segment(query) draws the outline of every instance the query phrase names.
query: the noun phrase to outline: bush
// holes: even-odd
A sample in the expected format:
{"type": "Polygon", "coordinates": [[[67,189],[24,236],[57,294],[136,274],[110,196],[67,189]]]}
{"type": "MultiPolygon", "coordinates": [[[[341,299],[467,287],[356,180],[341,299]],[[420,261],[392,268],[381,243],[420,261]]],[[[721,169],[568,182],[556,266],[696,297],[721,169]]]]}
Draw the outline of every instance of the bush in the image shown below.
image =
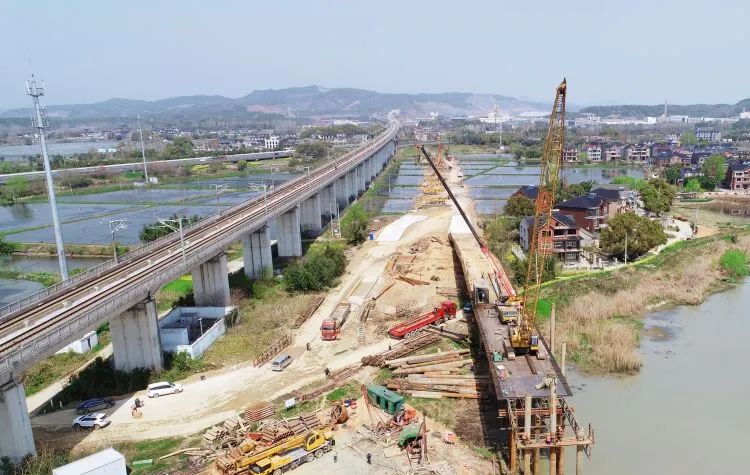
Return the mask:
{"type": "Polygon", "coordinates": [[[734,279],[748,275],[748,259],[747,254],[744,250],[736,249],[729,249],[724,252],[720,258],[719,264],[722,270],[729,278],[734,279]]]}
{"type": "Polygon", "coordinates": [[[323,247],[312,247],[303,262],[289,266],[284,273],[285,287],[290,291],[318,291],[327,289],[334,285],[336,278],[343,274],[346,264],[342,247],[330,244],[323,247]]]}
{"type": "Polygon", "coordinates": [[[522,217],[534,215],[535,210],[534,207],[534,201],[523,195],[516,195],[510,197],[507,201],[504,212],[509,216],[522,217]]]}
{"type": "Polygon", "coordinates": [[[72,402],[84,400],[95,397],[104,397],[120,395],[147,388],[152,371],[148,369],[138,369],[128,372],[121,371],[113,369],[109,362],[98,356],[93,363],[81,372],[71,377],[68,386],[67,384],[54,400],[61,401],[65,404],[72,402]]]}
{"type": "Polygon", "coordinates": [[[244,160],[239,160],[236,165],[238,171],[243,171],[247,169],[247,162],[244,160]]]}
{"type": "Polygon", "coordinates": [[[0,255],[9,255],[16,251],[17,247],[16,243],[5,241],[4,236],[0,236],[0,255]]]}
{"type": "Polygon", "coordinates": [[[60,182],[62,186],[68,187],[73,189],[82,188],[90,186],[94,181],[85,176],[68,174],[62,178],[61,182],[60,182]]]}
{"type": "MultiPolygon", "coordinates": [[[[557,256],[546,256],[541,281],[542,283],[556,279],[557,269],[557,256]]],[[[523,287],[526,281],[527,265],[527,259],[516,259],[513,263],[512,267],[516,283],[519,287],[523,287]]]]}
{"type": "Polygon", "coordinates": [[[361,204],[358,203],[351,206],[345,217],[342,219],[341,226],[343,237],[351,244],[359,244],[365,241],[367,237],[368,227],[368,219],[365,211],[361,204]]]}

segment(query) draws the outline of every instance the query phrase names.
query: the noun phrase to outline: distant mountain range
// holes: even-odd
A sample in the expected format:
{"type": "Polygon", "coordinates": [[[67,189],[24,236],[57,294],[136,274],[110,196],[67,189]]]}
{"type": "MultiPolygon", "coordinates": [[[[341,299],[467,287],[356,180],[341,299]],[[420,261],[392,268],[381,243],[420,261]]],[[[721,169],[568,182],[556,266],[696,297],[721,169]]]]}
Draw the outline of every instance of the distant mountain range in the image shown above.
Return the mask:
{"type": "MultiPolygon", "coordinates": [[[[694,117],[711,117],[715,118],[730,117],[735,117],[745,110],[750,110],[750,98],[739,101],[735,104],[708,104],[676,105],[668,104],[668,109],[667,113],[670,115],[688,115],[694,117]]],[[[603,117],[611,116],[632,117],[654,117],[661,116],[664,111],[664,104],[659,105],[631,105],[597,106],[586,107],[580,110],[581,113],[591,113],[603,117]]]]}
{"type": "MultiPolygon", "coordinates": [[[[92,104],[52,105],[47,108],[50,118],[81,120],[123,118],[132,118],[139,114],[144,117],[171,119],[191,119],[213,115],[231,118],[255,116],[286,115],[289,111],[307,117],[367,117],[373,114],[384,114],[393,109],[400,109],[403,114],[409,116],[423,116],[435,112],[445,116],[485,115],[497,105],[504,112],[517,113],[529,111],[546,111],[550,105],[499,95],[450,92],[433,94],[382,93],[360,89],[346,88],[325,88],[317,86],[309,86],[272,90],[260,90],[239,98],[229,98],[221,96],[184,96],[152,101],[124,99],[112,99],[92,104]]],[[[23,108],[10,110],[0,113],[0,118],[28,118],[31,110],[23,108]]]]}

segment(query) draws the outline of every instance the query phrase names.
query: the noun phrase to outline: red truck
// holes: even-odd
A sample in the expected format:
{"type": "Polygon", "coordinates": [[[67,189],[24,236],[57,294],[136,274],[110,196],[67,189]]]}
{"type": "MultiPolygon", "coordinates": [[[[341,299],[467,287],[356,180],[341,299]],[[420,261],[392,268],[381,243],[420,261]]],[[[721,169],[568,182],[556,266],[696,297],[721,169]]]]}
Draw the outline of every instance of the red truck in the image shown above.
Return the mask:
{"type": "Polygon", "coordinates": [[[329,318],[323,320],[320,330],[321,330],[321,339],[330,341],[338,339],[341,327],[342,327],[349,315],[351,310],[351,304],[347,303],[339,303],[334,310],[329,318]]]}
{"type": "Polygon", "coordinates": [[[455,318],[457,307],[455,303],[451,301],[442,301],[441,306],[428,313],[397,325],[388,330],[389,336],[396,338],[402,338],[419,329],[430,324],[441,323],[448,319],[455,318]]]}

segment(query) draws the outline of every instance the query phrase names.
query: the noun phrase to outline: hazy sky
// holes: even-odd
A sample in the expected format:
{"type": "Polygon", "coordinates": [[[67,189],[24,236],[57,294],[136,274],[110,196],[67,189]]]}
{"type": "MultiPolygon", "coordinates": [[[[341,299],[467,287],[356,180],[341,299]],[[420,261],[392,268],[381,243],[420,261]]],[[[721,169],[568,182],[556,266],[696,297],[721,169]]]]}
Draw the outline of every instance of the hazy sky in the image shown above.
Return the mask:
{"type": "Polygon", "coordinates": [[[257,89],[310,85],[365,88],[384,92],[434,92],[457,91],[494,93],[550,101],[557,81],[567,75],[570,101],[579,104],[606,103],[657,103],[734,102],[750,96],[749,0],[640,0],[414,1],[410,0],[330,1],[299,0],[231,1],[158,0],[102,1],[0,0],[0,65],[0,110],[29,104],[23,85],[29,73],[29,55],[38,77],[47,80],[46,104],[94,102],[114,97],[155,99],[179,95],[214,94],[238,97],[257,89]]]}

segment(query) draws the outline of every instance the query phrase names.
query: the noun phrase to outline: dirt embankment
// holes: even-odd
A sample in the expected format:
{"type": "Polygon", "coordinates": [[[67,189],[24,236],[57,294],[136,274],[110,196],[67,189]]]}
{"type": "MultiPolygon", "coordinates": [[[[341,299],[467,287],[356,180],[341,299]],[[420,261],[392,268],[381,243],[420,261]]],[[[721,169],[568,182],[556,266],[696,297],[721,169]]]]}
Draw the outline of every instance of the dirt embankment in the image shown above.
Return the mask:
{"type": "MultiPolygon", "coordinates": [[[[688,241],[640,265],[608,273],[601,273],[588,277],[555,283],[544,290],[544,295],[558,303],[556,338],[558,344],[566,343],[572,360],[585,370],[595,372],[634,373],[643,365],[638,350],[642,324],[639,318],[656,307],[666,305],[698,305],[711,293],[727,288],[718,261],[725,250],[738,247],[750,253],[750,235],[738,236],[736,243],[717,237],[688,241]]],[[[547,334],[549,325],[545,323],[540,325],[547,334]]]]}

